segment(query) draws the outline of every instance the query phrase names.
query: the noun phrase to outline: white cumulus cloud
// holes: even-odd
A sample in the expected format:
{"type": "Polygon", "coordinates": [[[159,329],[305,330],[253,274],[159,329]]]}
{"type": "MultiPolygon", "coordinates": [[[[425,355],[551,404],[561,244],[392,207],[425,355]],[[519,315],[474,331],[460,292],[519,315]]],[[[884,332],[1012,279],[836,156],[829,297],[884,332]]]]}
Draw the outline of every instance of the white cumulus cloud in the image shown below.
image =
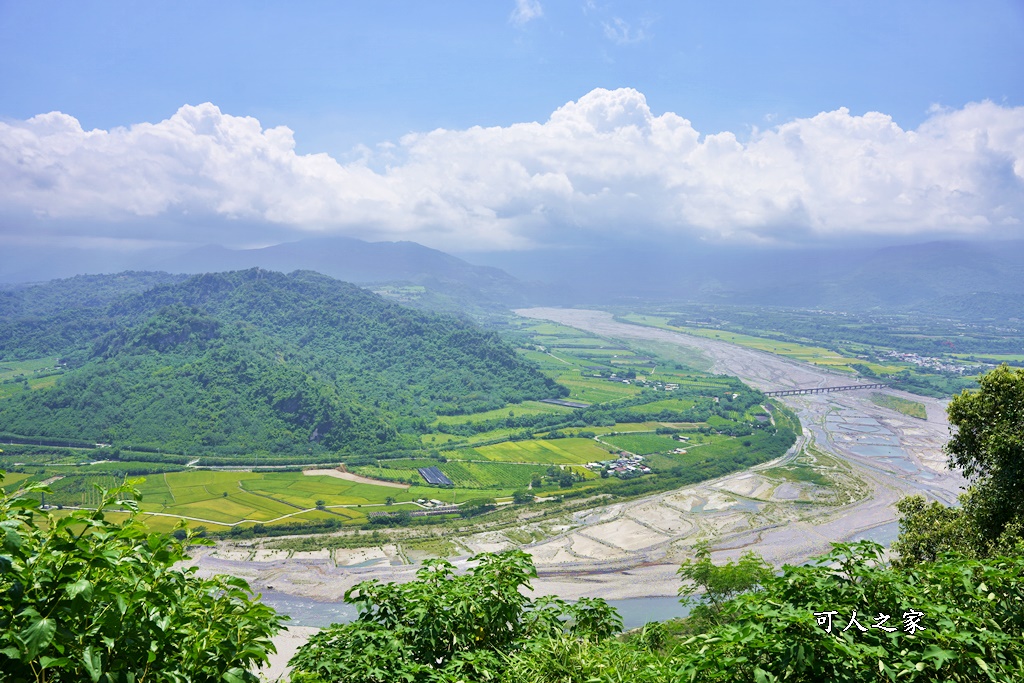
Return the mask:
{"type": "Polygon", "coordinates": [[[6,212],[60,222],[145,224],[145,219],[206,221],[219,226],[262,224],[300,232],[333,232],[373,239],[409,239],[449,250],[494,250],[560,242],[563,234],[674,236],[693,233],[719,239],[786,241],[866,235],[977,234],[1024,238],[1024,110],[983,101],[957,109],[935,109],[917,130],[904,130],[883,113],[852,114],[843,108],[758,131],[742,142],[730,132],[702,136],[684,117],[671,112],[655,115],[639,91],[598,89],[555,110],[547,121],[410,134],[362,161],[343,164],[325,154],[296,154],[292,131],[284,127],[264,128],[253,118],[227,115],[211,104],[183,107],[167,120],[108,130],[84,130],[72,116],[54,112],[22,121],[0,122],[0,204],[6,212]]]}
{"type": "Polygon", "coordinates": [[[516,0],[516,5],[508,20],[516,26],[523,26],[533,20],[543,16],[543,8],[538,0],[516,0]]]}

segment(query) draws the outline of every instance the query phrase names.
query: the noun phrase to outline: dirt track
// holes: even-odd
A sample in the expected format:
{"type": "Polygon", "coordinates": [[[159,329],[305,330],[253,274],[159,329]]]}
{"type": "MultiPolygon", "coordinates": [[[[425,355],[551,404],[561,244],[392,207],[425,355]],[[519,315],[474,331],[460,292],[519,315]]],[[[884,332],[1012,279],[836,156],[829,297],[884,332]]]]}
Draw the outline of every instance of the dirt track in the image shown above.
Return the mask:
{"type": "Polygon", "coordinates": [[[345,480],[357,483],[369,484],[401,489],[408,489],[411,485],[401,483],[375,479],[347,472],[343,472],[337,469],[311,469],[307,470],[303,470],[303,474],[309,476],[328,476],[345,480]]]}

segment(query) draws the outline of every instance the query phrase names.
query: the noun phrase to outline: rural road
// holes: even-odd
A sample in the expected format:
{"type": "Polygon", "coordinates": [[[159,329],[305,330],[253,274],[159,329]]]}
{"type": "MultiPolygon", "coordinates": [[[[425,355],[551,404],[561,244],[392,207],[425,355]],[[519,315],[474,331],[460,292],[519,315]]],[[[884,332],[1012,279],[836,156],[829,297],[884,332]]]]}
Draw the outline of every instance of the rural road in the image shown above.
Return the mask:
{"type": "MultiPolygon", "coordinates": [[[[712,538],[715,558],[733,557],[751,548],[774,564],[799,563],[828,550],[831,543],[865,537],[891,541],[895,531],[895,501],[917,492],[946,503],[954,502],[964,479],[947,469],[941,447],[949,437],[943,402],[888,390],[884,391],[926,404],[928,420],[918,420],[871,403],[872,390],[785,397],[781,400],[798,413],[804,432],[788,460],[809,445],[823,454],[821,465],[830,467],[837,483],[835,490],[817,489],[808,482],[781,482],[776,475],[761,473],[779,463],[770,463],[717,480],[636,500],[566,514],[559,521],[531,524],[527,519],[515,533],[487,531],[452,539],[466,554],[522,547],[532,554],[540,577],[533,582],[536,594],[552,593],[567,599],[589,596],[611,599],[675,595],[679,582],[675,571],[699,538],[712,538]],[[541,540],[523,545],[530,533],[541,540]]],[[[321,600],[338,600],[347,588],[364,579],[409,580],[416,567],[401,564],[405,557],[400,549],[379,548],[371,558],[365,550],[318,551],[282,557],[281,551],[217,549],[203,552],[196,557],[201,571],[238,574],[256,586],[321,600]]],[[[851,384],[850,376],[720,341],[615,321],[610,313],[589,310],[537,308],[517,311],[521,316],[549,320],[612,339],[657,341],[696,349],[712,362],[714,372],[736,376],[763,391],[851,384]]]]}

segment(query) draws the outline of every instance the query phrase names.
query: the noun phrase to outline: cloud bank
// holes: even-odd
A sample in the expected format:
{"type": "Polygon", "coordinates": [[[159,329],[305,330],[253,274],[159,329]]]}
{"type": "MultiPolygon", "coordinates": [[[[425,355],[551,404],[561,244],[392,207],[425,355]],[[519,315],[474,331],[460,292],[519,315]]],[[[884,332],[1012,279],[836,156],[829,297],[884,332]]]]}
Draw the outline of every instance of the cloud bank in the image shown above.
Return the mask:
{"type": "MultiPolygon", "coordinates": [[[[413,134],[370,151],[359,162],[341,163],[326,154],[297,155],[292,131],[285,127],[263,128],[255,118],[227,115],[211,103],[183,107],[167,120],[108,130],[86,130],[70,115],[54,112],[19,121],[0,122],[0,208],[22,220],[0,224],[9,233],[18,225],[170,225],[187,222],[209,225],[206,241],[217,242],[217,226],[268,225],[299,234],[344,234],[369,239],[407,239],[458,251],[516,249],[562,242],[567,236],[693,236],[730,241],[794,242],[871,235],[911,236],[953,234],[1024,238],[1024,110],[982,101],[957,109],[935,109],[917,130],[903,130],[889,116],[875,112],[857,116],[842,108],[753,133],[743,142],[730,132],[703,135],[676,113],[653,114],[642,94],[632,89],[596,90],[555,110],[547,121],[413,134]]],[[[131,234],[133,238],[173,239],[164,226],[158,234],[131,234]]]]}

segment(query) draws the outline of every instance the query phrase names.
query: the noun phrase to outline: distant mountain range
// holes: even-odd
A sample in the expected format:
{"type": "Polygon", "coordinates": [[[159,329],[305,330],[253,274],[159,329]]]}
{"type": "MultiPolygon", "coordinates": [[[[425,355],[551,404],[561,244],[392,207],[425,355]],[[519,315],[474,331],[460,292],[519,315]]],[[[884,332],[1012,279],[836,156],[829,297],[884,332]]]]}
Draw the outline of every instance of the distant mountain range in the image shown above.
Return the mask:
{"type": "Polygon", "coordinates": [[[36,282],[83,273],[116,272],[122,270],[203,273],[258,267],[277,271],[312,270],[343,280],[381,290],[403,302],[423,308],[476,313],[529,305],[619,305],[641,300],[770,305],[848,310],[901,310],[968,318],[1005,319],[1024,318],[1024,241],[985,242],[947,241],[884,247],[781,249],[724,247],[695,241],[623,242],[615,245],[471,255],[466,257],[484,266],[411,242],[370,242],[344,237],[318,237],[256,249],[230,249],[220,246],[118,253],[58,247],[48,248],[9,247],[0,261],[0,283],[36,282]]]}
{"type": "Polygon", "coordinates": [[[312,270],[343,281],[364,285],[403,284],[425,288],[423,293],[409,293],[403,298],[412,303],[422,303],[426,308],[456,310],[477,306],[514,306],[530,303],[532,288],[497,268],[473,265],[452,255],[411,242],[371,242],[345,237],[319,237],[254,249],[231,249],[215,244],[189,250],[178,248],[119,253],[58,246],[44,249],[37,247],[11,247],[0,263],[0,282],[14,283],[39,282],[82,274],[110,273],[128,270],[194,274],[248,269],[255,267],[281,272],[312,270]]]}
{"type": "Polygon", "coordinates": [[[857,311],[910,311],[964,318],[1024,319],[1024,241],[982,242],[941,241],[921,244],[869,248],[789,249],[721,248],[696,243],[623,245],[615,249],[578,249],[545,252],[492,254],[480,258],[521,278],[539,280],[561,295],[560,303],[622,305],[638,300],[675,301],[748,305],[765,305],[857,311]]]}

